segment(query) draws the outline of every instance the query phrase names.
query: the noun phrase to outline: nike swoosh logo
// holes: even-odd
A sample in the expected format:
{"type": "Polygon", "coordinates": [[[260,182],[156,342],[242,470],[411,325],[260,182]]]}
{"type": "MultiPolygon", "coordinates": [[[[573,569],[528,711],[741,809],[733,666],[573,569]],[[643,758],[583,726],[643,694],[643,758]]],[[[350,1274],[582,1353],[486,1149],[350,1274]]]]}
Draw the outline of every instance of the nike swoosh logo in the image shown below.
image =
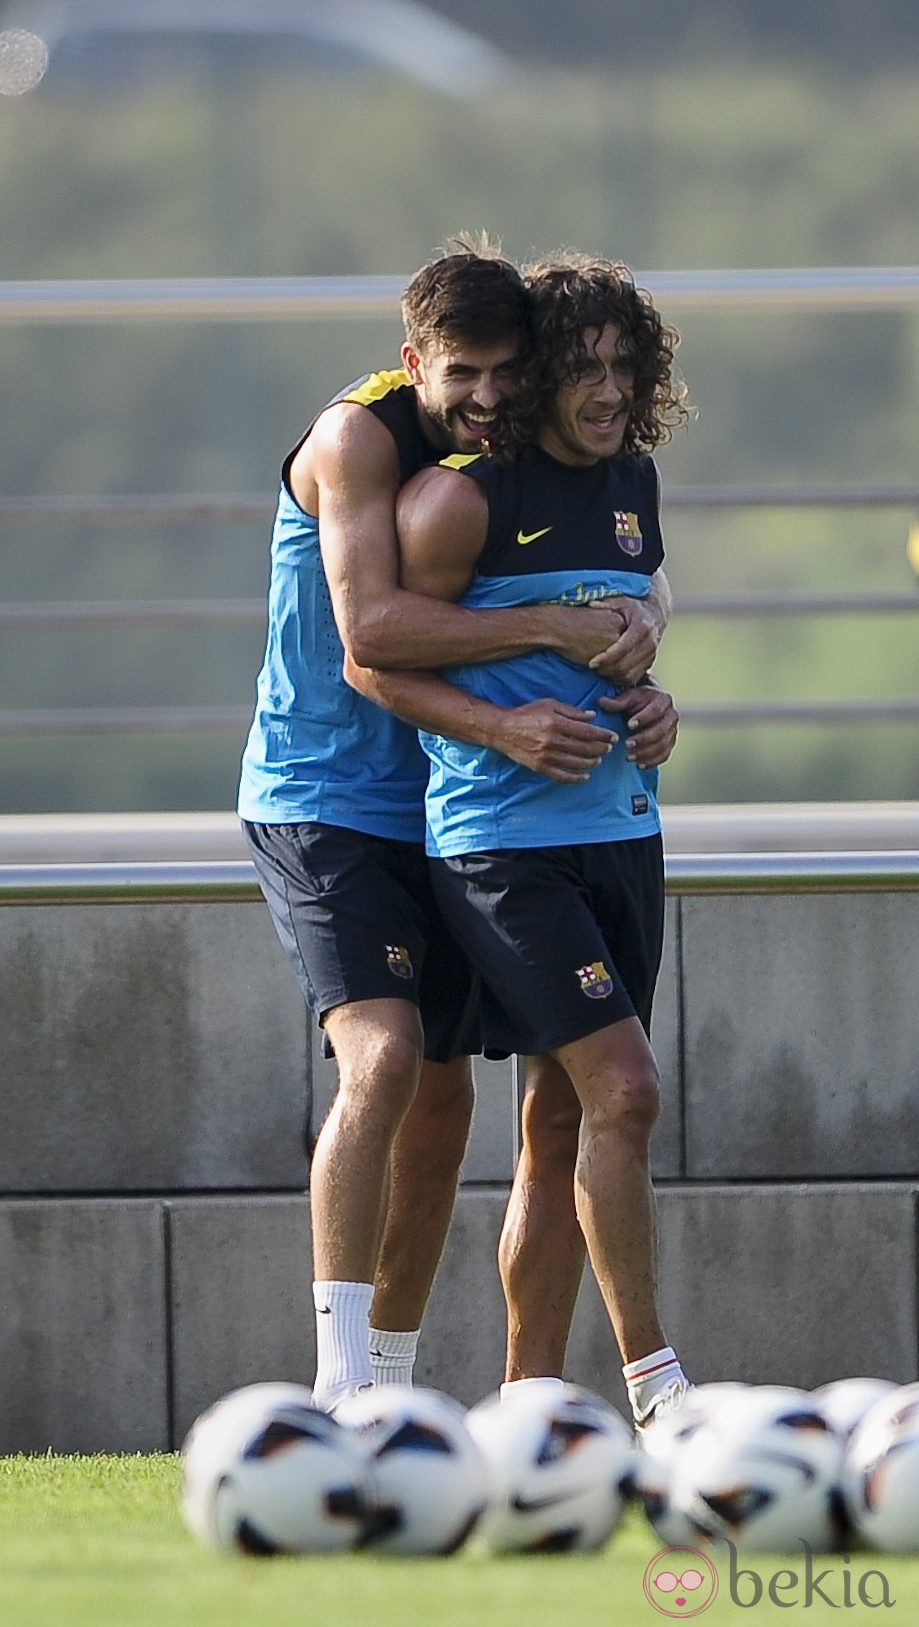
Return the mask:
{"type": "Polygon", "coordinates": [[[331,1314],[331,1307],[322,1307],[316,1306],[316,1311],[320,1314],[331,1314]]]}
{"type": "Polygon", "coordinates": [[[555,1495],[533,1498],[525,1498],[516,1494],[511,1501],[511,1506],[514,1511],[524,1513],[541,1511],[552,1507],[565,1500],[572,1494],[566,1493],[560,1496],[555,1495]]]}
{"type": "Polygon", "coordinates": [[[553,528],[550,526],[526,535],[519,529],[517,535],[517,543],[522,546],[525,546],[547,533],[553,528]]]}

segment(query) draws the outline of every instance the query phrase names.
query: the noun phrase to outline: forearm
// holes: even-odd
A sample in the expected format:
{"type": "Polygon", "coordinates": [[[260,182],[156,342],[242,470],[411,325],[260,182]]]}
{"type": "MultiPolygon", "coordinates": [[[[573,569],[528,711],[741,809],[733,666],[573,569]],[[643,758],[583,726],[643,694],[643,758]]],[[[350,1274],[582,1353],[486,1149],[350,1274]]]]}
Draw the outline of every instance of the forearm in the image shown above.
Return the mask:
{"type": "Polygon", "coordinates": [[[671,587],[663,569],[659,568],[651,577],[650,589],[647,602],[656,620],[658,641],[659,643],[671,619],[673,608],[673,599],[671,587]]]}
{"type": "Polygon", "coordinates": [[[506,709],[469,694],[430,672],[385,672],[358,667],[347,657],[343,671],[348,682],[366,697],[392,711],[413,726],[468,744],[485,746],[499,752],[533,772],[560,783],[584,782],[598,762],[615,746],[616,734],[593,722],[596,714],[547,698],[506,709]]]}
{"type": "Polygon", "coordinates": [[[350,659],[345,662],[344,674],[350,685],[366,697],[395,714],[413,727],[466,743],[501,749],[508,716],[506,709],[469,694],[431,671],[411,670],[396,671],[359,667],[350,659]]]}
{"type": "Polygon", "coordinates": [[[352,623],[345,641],[354,662],[365,669],[405,670],[467,665],[507,659],[536,649],[566,653],[568,618],[583,613],[551,605],[533,605],[502,610],[471,610],[448,601],[397,588],[380,604],[368,608],[352,623]]]}

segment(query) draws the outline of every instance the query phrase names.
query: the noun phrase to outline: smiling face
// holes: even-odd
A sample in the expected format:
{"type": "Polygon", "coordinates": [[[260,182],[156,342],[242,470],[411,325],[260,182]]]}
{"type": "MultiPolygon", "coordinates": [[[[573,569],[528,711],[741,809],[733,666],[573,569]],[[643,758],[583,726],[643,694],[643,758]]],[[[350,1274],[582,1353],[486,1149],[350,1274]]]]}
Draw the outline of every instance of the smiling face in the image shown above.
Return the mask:
{"type": "Polygon", "coordinates": [[[623,447],[634,395],[634,366],[621,352],[619,328],[614,322],[599,328],[589,328],[583,333],[585,353],[574,375],[560,385],[540,431],[539,440],[544,449],[559,461],[572,465],[590,465],[601,459],[617,455],[623,447]]]}
{"type": "Polygon", "coordinates": [[[422,426],[432,443],[446,452],[477,453],[496,426],[503,401],[513,392],[518,379],[521,338],[516,335],[502,340],[476,344],[453,343],[424,356],[407,343],[402,350],[403,363],[415,387],[422,426]]]}

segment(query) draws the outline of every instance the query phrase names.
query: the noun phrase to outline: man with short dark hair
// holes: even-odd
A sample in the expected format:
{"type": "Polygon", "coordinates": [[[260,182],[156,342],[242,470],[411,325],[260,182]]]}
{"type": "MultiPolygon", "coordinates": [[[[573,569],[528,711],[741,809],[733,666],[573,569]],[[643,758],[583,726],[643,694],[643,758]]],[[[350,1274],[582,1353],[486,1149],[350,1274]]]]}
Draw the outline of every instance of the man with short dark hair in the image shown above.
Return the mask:
{"type": "MultiPolygon", "coordinates": [[[[629,622],[611,607],[587,617],[574,608],[534,605],[486,614],[420,598],[399,585],[393,506],[399,486],[451,450],[474,452],[499,429],[528,341],[529,297],[516,269],[485,245],[465,245],[422,268],[405,292],[403,369],[369,375],[323,409],[285,461],[273,537],[267,652],[258,683],[256,712],[243,758],[238,807],[247,841],[281,942],[338,1063],[340,1090],[316,1142],[310,1181],[318,1357],[315,1395],[326,1407],[373,1379],[369,1339],[371,1305],[378,1378],[410,1375],[420,1320],[446,1235],[471,1113],[470,1053],[480,1049],[475,981],[437,913],[425,861],[423,799],[428,767],[414,730],[355,693],[342,676],[345,655],[366,667],[384,659],[404,668],[507,659],[529,649],[550,649],[584,666],[614,646],[620,666],[646,667],[661,628],[653,618],[629,622]]],[[[609,747],[609,732],[596,726],[593,713],[544,698],[512,710],[452,692],[482,739],[538,774],[565,779],[586,777],[609,747]]],[[[669,726],[664,710],[645,714],[651,731],[669,726]]]]}

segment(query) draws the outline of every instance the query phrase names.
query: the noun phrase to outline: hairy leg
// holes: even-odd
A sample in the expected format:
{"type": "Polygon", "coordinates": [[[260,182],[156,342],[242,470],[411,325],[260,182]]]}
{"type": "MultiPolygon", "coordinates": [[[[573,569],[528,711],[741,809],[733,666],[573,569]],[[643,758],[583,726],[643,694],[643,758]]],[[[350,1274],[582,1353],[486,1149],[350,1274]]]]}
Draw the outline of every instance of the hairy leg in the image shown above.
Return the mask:
{"type": "Polygon", "coordinates": [[[656,1062],[638,1018],[628,1018],[555,1052],[571,1078],[583,1110],[575,1178],[575,1203],[593,1267],[625,1364],[661,1348],[665,1343],[657,1306],[656,1210],[649,1168],[650,1138],[659,1110],[659,1078],[656,1062]]]}
{"type": "Polygon", "coordinates": [[[335,1008],[326,1018],[326,1027],[335,1050],[339,1074],[339,1090],[316,1142],[310,1176],[314,1277],[318,1280],[371,1283],[374,1279],[382,1238],[392,1146],[416,1092],[421,1064],[422,1036],[417,1010],[409,1001],[388,999],[357,1002],[335,1008]]]}
{"type": "Polygon", "coordinates": [[[371,1325],[375,1328],[404,1331],[419,1329],[452,1218],[460,1166],[466,1148],[473,1107],[472,1066],[467,1057],[444,1064],[424,1061],[416,1096],[398,1131],[391,1153],[388,1209],[376,1273],[371,1325]]]}
{"type": "Polygon", "coordinates": [[[499,1268],[508,1311],[506,1380],[562,1375],[566,1348],[586,1252],[574,1201],[573,1178],[578,1152],[581,1106],[566,1071],[552,1056],[527,1057],[525,1093],[522,1110],[522,1146],[499,1245],[499,1268]]]}

